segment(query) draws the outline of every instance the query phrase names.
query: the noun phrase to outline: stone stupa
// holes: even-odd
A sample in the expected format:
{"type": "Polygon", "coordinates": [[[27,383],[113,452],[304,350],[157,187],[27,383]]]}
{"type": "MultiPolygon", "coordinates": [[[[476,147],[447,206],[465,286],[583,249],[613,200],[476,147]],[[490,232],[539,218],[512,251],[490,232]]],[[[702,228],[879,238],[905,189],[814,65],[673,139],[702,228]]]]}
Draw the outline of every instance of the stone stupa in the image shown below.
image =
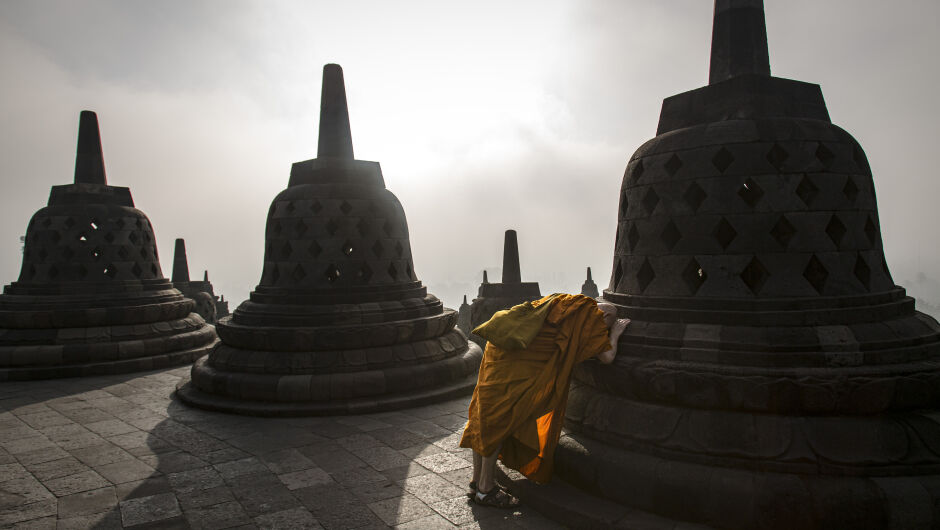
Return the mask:
{"type": "Polygon", "coordinates": [[[598,298],[599,294],[598,288],[596,284],[592,278],[592,272],[590,267],[587,267],[586,278],[585,282],[582,285],[581,294],[593,298],[598,298]]]}
{"type": "Polygon", "coordinates": [[[229,314],[227,301],[214,294],[214,288],[208,277],[208,270],[204,271],[204,277],[202,281],[190,280],[188,262],[184,238],[177,238],[175,243],[173,267],[171,279],[173,286],[189,298],[193,299],[196,303],[195,311],[210,324],[215,324],[217,320],[229,314]]]}
{"type": "Polygon", "coordinates": [[[847,132],[831,123],[819,86],[770,76],[763,6],[761,0],[718,0],[715,4],[709,86],[665,99],[656,137],[639,148],[628,163],[622,182],[612,279],[602,296],[633,321],[621,339],[615,364],[584,363],[574,378],[567,411],[568,436],[563,437],[555,456],[557,475],[574,486],[612,501],[602,509],[572,500],[554,513],[583,518],[574,523],[669,529],[689,523],[717,528],[805,529],[939,528],[940,517],[940,325],[914,308],[914,300],[893,282],[885,262],[872,174],[863,149],[847,132]]]}
{"type": "Polygon", "coordinates": [[[184,297],[162,274],[152,226],[146,215],[135,208],[129,188],[107,185],[96,113],[83,110],[80,117],[74,184],[52,186],[48,205],[34,214],[27,228],[20,279],[4,287],[0,300],[0,380],[23,380],[142,371],[189,363],[208,352],[218,340],[213,330],[194,310],[194,302],[184,297]]]}
{"type": "Polygon", "coordinates": [[[457,326],[465,335],[469,337],[472,330],[470,320],[470,306],[467,301],[467,296],[463,295],[463,301],[458,310],[458,315],[457,326]]]}
{"type": "Polygon", "coordinates": [[[331,64],[323,70],[318,158],[293,164],[287,189],[274,198],[268,214],[263,271],[260,284],[232,314],[216,323],[222,343],[192,367],[191,382],[179,385],[178,394],[186,402],[200,407],[243,414],[272,415],[346,414],[411,407],[471,392],[483,352],[456,328],[457,313],[429,294],[415,274],[405,213],[397,198],[386,188],[379,163],[354,159],[342,68],[331,64]]]}
{"type": "MultiPolygon", "coordinates": [[[[490,319],[495,312],[529,301],[541,298],[538,282],[521,282],[521,275],[517,235],[515,230],[506,230],[504,237],[504,244],[502,278],[502,282],[492,283],[488,282],[487,271],[483,272],[483,281],[479,287],[477,296],[472,302],[470,308],[470,326],[471,330],[490,319]]],[[[485,340],[478,336],[470,334],[471,339],[481,346],[485,346],[485,340]]]]}

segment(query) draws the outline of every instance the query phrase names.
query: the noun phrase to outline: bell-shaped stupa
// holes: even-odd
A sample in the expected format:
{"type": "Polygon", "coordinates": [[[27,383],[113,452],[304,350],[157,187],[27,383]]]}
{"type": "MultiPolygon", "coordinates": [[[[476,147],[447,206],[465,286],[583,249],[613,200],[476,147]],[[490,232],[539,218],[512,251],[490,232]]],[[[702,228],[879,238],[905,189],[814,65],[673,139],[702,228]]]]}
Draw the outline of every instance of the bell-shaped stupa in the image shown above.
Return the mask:
{"type": "Polygon", "coordinates": [[[146,215],[135,208],[129,188],[107,185],[96,113],[84,110],[80,117],[74,184],[53,186],[47,206],[34,213],[27,228],[20,279],[4,287],[0,300],[0,380],[36,379],[140,371],[189,363],[206,353],[218,341],[213,330],[194,310],[194,301],[187,299],[162,276],[152,225],[146,215]]]}
{"type": "Polygon", "coordinates": [[[463,303],[459,306],[458,313],[457,327],[467,336],[469,336],[471,332],[470,315],[470,306],[467,301],[467,296],[463,295],[463,303]]]}
{"type": "Polygon", "coordinates": [[[598,298],[599,294],[598,288],[596,284],[592,278],[592,272],[590,267],[587,267],[586,278],[585,282],[582,285],[581,294],[593,298],[598,298]]]}
{"type": "Polygon", "coordinates": [[[628,163],[622,182],[612,279],[602,297],[632,321],[620,341],[618,357],[612,367],[584,362],[571,389],[566,425],[570,430],[556,452],[556,470],[566,481],[619,503],[622,524],[641,519],[650,527],[670,527],[680,520],[718,528],[940,528],[940,327],[934,319],[915,311],[914,300],[892,281],[885,261],[871,170],[861,146],[847,132],[831,123],[819,86],[770,76],[762,1],[758,0],[719,0],[715,3],[710,85],[664,100],[657,136],[638,149],[628,163]]]}
{"type": "Polygon", "coordinates": [[[188,262],[184,238],[177,238],[175,243],[173,267],[171,279],[173,286],[189,298],[193,299],[196,303],[195,311],[210,324],[215,324],[218,319],[229,314],[226,302],[214,293],[214,288],[208,277],[208,271],[204,271],[204,277],[202,281],[190,280],[188,262]]]}
{"type": "MultiPolygon", "coordinates": [[[[502,278],[502,282],[494,283],[489,283],[486,271],[484,271],[483,280],[479,287],[477,297],[472,302],[470,308],[470,326],[471,330],[490,319],[495,312],[529,301],[541,298],[538,282],[522,282],[518,247],[517,234],[515,230],[506,230],[504,237],[504,244],[502,278]]],[[[481,346],[485,346],[485,341],[481,337],[471,334],[471,339],[481,346]]]]}
{"type": "Polygon", "coordinates": [[[293,164],[288,187],[274,198],[268,214],[263,272],[260,284],[232,315],[216,323],[222,343],[193,367],[191,382],[181,385],[178,392],[184,401],[197,406],[237,413],[268,415],[343,414],[408,407],[471,392],[483,352],[455,328],[458,312],[448,309],[421,284],[415,273],[404,210],[396,197],[386,188],[379,163],[354,159],[342,69],[330,63],[323,70],[318,158],[293,164]]]}

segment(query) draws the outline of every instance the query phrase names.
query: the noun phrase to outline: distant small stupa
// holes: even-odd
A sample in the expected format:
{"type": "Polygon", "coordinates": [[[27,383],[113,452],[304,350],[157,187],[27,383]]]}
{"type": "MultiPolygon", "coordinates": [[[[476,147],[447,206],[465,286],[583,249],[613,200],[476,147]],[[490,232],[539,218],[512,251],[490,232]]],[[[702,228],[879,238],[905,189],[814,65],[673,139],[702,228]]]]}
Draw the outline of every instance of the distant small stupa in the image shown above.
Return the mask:
{"type": "Polygon", "coordinates": [[[202,281],[190,281],[185,243],[184,239],[178,238],[175,242],[174,262],[172,276],[173,285],[187,297],[193,299],[196,303],[196,312],[202,316],[208,323],[213,324],[220,318],[229,314],[227,302],[215,295],[213,286],[209,280],[207,270],[204,271],[204,277],[202,281]]]}
{"type": "Polygon", "coordinates": [[[471,328],[471,320],[470,315],[471,311],[470,306],[467,301],[467,296],[464,295],[462,304],[460,305],[458,313],[457,328],[459,329],[468,337],[470,336],[471,328]]]}
{"type": "Polygon", "coordinates": [[[591,267],[587,267],[587,274],[585,282],[582,285],[581,294],[596,299],[599,295],[598,288],[592,277],[591,267]]]}

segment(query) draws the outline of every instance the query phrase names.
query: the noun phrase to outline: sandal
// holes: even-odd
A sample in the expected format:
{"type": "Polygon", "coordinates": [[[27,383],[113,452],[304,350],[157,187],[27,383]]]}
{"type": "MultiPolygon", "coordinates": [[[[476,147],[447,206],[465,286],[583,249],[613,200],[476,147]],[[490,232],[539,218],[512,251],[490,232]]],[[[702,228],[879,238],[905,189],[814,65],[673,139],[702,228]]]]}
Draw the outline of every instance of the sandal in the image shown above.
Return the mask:
{"type": "MultiPolygon", "coordinates": [[[[466,494],[468,498],[471,498],[477,493],[478,489],[477,485],[475,481],[471,481],[469,484],[469,492],[466,494]]],[[[495,487],[507,492],[506,488],[496,482],[495,487]]]]}
{"type": "Polygon", "coordinates": [[[492,490],[484,495],[481,499],[477,494],[473,495],[472,499],[474,503],[483,506],[489,506],[504,509],[511,509],[520,506],[520,500],[514,497],[497,486],[495,486],[492,490]]]}

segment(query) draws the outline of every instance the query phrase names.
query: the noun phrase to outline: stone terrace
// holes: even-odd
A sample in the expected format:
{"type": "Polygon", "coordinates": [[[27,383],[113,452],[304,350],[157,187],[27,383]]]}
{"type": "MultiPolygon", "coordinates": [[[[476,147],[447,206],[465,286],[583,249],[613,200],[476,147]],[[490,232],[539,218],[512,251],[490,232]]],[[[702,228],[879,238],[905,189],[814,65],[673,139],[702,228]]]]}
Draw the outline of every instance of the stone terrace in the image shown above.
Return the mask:
{"type": "Polygon", "coordinates": [[[529,507],[513,512],[473,506],[465,496],[471,471],[471,453],[456,446],[466,418],[468,398],[404,411],[345,417],[272,419],[235,416],[188,408],[174,399],[171,393],[190,367],[148,373],[0,384],[0,528],[187,528],[204,529],[241,528],[558,528],[529,507]]]}

